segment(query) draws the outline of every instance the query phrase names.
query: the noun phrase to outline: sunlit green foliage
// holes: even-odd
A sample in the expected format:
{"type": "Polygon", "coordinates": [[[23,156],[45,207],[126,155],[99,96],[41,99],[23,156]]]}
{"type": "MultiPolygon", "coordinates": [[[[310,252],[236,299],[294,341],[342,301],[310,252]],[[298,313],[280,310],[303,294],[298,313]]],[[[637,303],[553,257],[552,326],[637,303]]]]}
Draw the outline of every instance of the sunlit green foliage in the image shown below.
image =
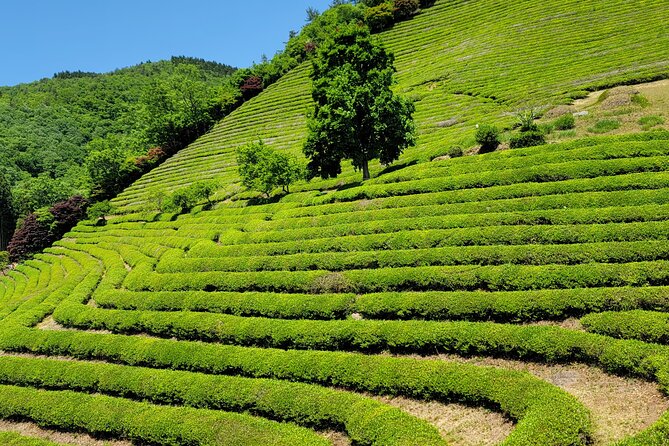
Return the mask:
{"type": "Polygon", "coordinates": [[[394,57],[381,43],[371,37],[368,30],[358,25],[351,25],[341,29],[320,47],[312,68],[312,95],[316,105],[315,110],[308,123],[309,133],[303,152],[310,160],[308,167],[310,176],[326,179],[341,174],[341,161],[350,159],[355,168],[362,171],[364,181],[370,178],[369,161],[379,158],[382,164],[387,165],[398,159],[405,149],[415,145],[415,127],[412,116],[415,109],[413,103],[393,93],[391,89],[395,69],[393,65],[394,57]]]}

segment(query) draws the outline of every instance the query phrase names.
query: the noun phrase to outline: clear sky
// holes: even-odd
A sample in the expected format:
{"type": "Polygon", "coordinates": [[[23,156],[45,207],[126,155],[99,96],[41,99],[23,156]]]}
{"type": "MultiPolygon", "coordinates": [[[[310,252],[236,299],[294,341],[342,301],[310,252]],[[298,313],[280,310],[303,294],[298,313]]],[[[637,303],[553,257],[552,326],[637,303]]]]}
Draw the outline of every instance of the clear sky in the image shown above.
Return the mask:
{"type": "Polygon", "coordinates": [[[49,77],[60,70],[104,72],[150,60],[155,61],[178,55],[197,57],[241,67],[249,66],[264,53],[270,57],[284,45],[291,29],[298,30],[305,24],[306,8],[310,6],[322,11],[326,9],[331,0],[88,0],[4,0],[1,5],[0,42],[1,48],[0,85],[13,85],[49,77]]]}

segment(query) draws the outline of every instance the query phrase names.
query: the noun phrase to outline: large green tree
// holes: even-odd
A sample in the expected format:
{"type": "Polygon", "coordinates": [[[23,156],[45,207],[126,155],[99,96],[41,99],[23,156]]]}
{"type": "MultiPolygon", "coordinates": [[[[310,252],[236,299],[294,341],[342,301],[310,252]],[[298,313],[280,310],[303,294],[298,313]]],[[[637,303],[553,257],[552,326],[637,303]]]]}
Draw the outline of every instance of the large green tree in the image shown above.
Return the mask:
{"type": "Polygon", "coordinates": [[[377,39],[372,38],[367,28],[356,24],[344,26],[319,48],[313,63],[312,79],[313,83],[312,95],[316,105],[308,123],[309,135],[304,147],[304,153],[310,160],[308,167],[311,176],[334,177],[341,173],[341,162],[349,158],[356,169],[363,171],[363,179],[369,179],[369,161],[378,158],[383,165],[388,164],[398,159],[404,149],[415,144],[415,127],[412,116],[415,108],[412,103],[394,94],[392,90],[394,71],[394,57],[377,39]]]}
{"type": "Polygon", "coordinates": [[[12,197],[10,187],[3,174],[0,172],[0,251],[5,250],[14,231],[15,225],[15,215],[12,197]]]}

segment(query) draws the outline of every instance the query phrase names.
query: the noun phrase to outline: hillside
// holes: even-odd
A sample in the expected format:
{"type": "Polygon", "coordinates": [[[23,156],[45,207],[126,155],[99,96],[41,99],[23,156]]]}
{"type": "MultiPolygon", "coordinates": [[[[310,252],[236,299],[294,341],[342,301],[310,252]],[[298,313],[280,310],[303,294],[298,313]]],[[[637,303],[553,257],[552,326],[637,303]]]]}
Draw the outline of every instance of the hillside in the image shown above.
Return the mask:
{"type": "MultiPolygon", "coordinates": [[[[298,154],[305,136],[305,113],[310,109],[308,67],[305,63],[221,121],[213,130],[136,182],[114,200],[120,211],[104,226],[84,222],[50,248],[0,278],[0,416],[7,440],[19,444],[95,444],[100,438],[116,445],[492,445],[665,445],[669,443],[669,135],[663,123],[648,131],[630,127],[625,134],[596,136],[580,123],[577,132],[554,144],[450,159],[442,156],[454,145],[471,146],[475,123],[494,123],[511,128],[514,110],[528,105],[555,108],[596,89],[669,77],[665,1],[645,1],[643,7],[622,1],[469,2],[444,0],[380,36],[397,55],[398,91],[416,100],[419,143],[390,168],[375,167],[371,181],[363,183],[349,167],[338,179],[298,184],[293,193],[264,201],[239,187],[233,148],[259,138],[272,146],[298,154]],[[210,178],[222,184],[214,205],[181,216],[153,210],[152,195],[210,178]]],[[[656,102],[647,108],[634,104],[600,113],[664,113],[656,102]]]]}
{"type": "MultiPolygon", "coordinates": [[[[551,0],[543,2],[514,2],[501,8],[498,3],[488,1],[475,5],[470,2],[440,1],[409,22],[400,23],[381,37],[396,56],[398,90],[416,101],[416,117],[420,135],[418,148],[406,152],[398,164],[428,160],[446,153],[452,145],[472,145],[475,124],[489,122],[510,126],[514,119],[512,113],[519,108],[530,106],[548,107],[569,102],[571,97],[581,97],[585,91],[619,83],[629,83],[663,77],[669,73],[669,48],[666,44],[669,32],[663,18],[667,3],[660,1],[645,2],[643,9],[624,1],[568,2],[551,0]]],[[[127,189],[117,200],[125,212],[140,210],[153,190],[175,189],[197,179],[216,177],[224,184],[235,183],[234,147],[261,138],[270,145],[298,154],[306,137],[306,113],[311,107],[309,67],[306,63],[269,88],[266,92],[225,119],[206,136],[127,189]]],[[[314,183],[313,188],[329,188],[340,182],[358,178],[349,171],[335,181],[328,183],[314,183]]]]}

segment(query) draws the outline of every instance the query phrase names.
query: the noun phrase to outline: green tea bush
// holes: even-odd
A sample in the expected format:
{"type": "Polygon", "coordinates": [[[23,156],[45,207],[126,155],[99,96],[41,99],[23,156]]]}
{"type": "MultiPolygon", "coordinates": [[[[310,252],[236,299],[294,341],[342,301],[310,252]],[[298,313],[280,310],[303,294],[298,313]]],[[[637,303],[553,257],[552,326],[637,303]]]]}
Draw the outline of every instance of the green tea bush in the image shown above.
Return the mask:
{"type": "Polygon", "coordinates": [[[39,424],[72,431],[84,431],[96,436],[121,437],[148,444],[235,445],[265,445],[269,443],[280,445],[328,445],[326,440],[305,429],[245,415],[206,410],[153,405],[105,396],[96,396],[68,391],[46,391],[20,387],[2,385],[0,395],[0,416],[5,419],[22,417],[39,424]]]}
{"type": "Polygon", "coordinates": [[[472,291],[468,292],[399,292],[364,294],[358,297],[352,305],[354,311],[361,314],[367,319],[402,319],[496,321],[505,322],[551,320],[563,320],[570,317],[580,317],[588,313],[606,311],[625,311],[639,309],[669,310],[669,289],[665,287],[646,287],[642,288],[622,287],[614,288],[576,288],[572,289],[501,292],[472,291]]]}
{"type": "Polygon", "coordinates": [[[495,126],[487,125],[480,125],[477,129],[475,134],[475,138],[476,142],[480,145],[479,153],[487,153],[492,152],[496,150],[500,143],[500,135],[499,131],[495,126]]]}
{"type": "Polygon", "coordinates": [[[41,439],[23,436],[17,433],[13,432],[2,432],[0,435],[0,443],[6,446],[58,446],[58,444],[50,441],[41,439]]]}
{"type": "Polygon", "coordinates": [[[537,130],[525,131],[515,135],[511,136],[509,145],[511,149],[515,149],[542,145],[546,143],[545,136],[544,132],[538,129],[537,130]]]}
{"type": "Polygon", "coordinates": [[[581,322],[588,331],[622,339],[635,339],[647,342],[665,344],[669,344],[669,314],[664,312],[650,311],[635,310],[631,311],[614,311],[590,314],[582,318],[581,322]]]}

